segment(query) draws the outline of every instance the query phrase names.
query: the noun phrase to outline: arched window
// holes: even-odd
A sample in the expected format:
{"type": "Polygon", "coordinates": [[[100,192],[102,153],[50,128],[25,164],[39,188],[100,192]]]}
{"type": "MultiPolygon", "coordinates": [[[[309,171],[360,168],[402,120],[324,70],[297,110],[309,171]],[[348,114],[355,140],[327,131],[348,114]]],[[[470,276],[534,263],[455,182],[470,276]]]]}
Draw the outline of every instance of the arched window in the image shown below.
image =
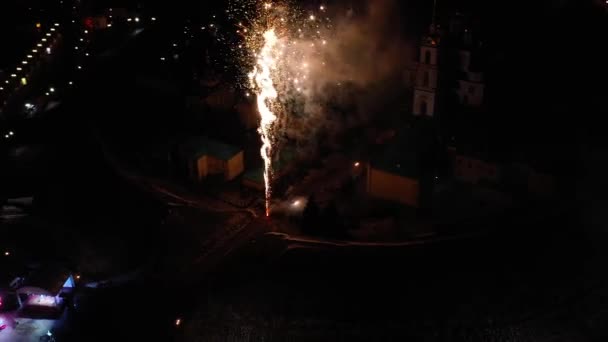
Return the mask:
{"type": "Polygon", "coordinates": [[[425,53],[425,59],[424,59],[426,64],[431,64],[431,52],[428,50],[426,50],[425,53]]]}
{"type": "Polygon", "coordinates": [[[422,115],[426,115],[427,113],[428,107],[427,102],[424,98],[421,102],[420,107],[420,114],[422,115]]]}

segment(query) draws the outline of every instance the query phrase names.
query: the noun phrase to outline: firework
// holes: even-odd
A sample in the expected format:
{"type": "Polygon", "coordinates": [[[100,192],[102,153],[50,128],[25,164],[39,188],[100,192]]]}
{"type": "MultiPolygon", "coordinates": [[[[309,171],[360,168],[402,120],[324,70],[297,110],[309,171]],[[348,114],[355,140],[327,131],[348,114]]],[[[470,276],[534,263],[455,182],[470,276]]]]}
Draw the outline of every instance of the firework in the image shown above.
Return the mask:
{"type": "MultiPolygon", "coordinates": [[[[237,49],[231,49],[238,52],[241,64],[249,69],[248,90],[257,95],[256,105],[260,116],[259,133],[262,141],[261,154],[264,164],[266,215],[270,215],[270,202],[272,193],[273,161],[279,151],[280,142],[276,139],[281,136],[279,130],[286,125],[294,98],[306,95],[311,87],[311,75],[317,68],[326,65],[322,61],[320,49],[328,42],[321,32],[326,30],[330,19],[321,17],[315,13],[302,10],[284,1],[280,2],[235,1],[228,11],[230,20],[234,20],[235,32],[243,41],[236,43],[237,49]]],[[[326,7],[321,5],[320,10],[324,12],[326,7]]]]}
{"type": "Polygon", "coordinates": [[[254,70],[250,75],[258,91],[257,96],[257,106],[260,116],[260,126],[258,130],[262,141],[261,153],[264,163],[265,198],[266,206],[266,217],[270,214],[271,185],[272,167],[273,127],[277,117],[272,110],[272,103],[277,97],[277,93],[271,76],[272,70],[276,69],[276,47],[278,40],[274,30],[270,29],[264,33],[264,44],[258,56],[257,64],[254,70]]]}

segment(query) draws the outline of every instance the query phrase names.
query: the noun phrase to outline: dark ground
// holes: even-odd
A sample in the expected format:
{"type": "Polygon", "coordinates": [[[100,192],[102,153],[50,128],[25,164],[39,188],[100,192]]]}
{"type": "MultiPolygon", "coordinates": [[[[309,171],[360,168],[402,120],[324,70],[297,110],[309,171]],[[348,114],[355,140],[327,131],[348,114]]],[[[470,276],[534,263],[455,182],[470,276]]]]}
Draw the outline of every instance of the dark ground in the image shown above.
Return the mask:
{"type": "MultiPolygon", "coordinates": [[[[105,161],[93,131],[112,132],[115,144],[130,142],[123,152],[163,140],[181,126],[179,96],[138,83],[136,76],[157,68],[153,46],[162,46],[153,38],[127,53],[125,58],[106,62],[81,85],[74,96],[50,120],[31,123],[28,146],[40,146],[41,156],[27,168],[30,173],[4,168],[3,189],[38,195],[34,218],[23,226],[3,225],[3,240],[15,245],[16,257],[62,259],[77,265],[83,241],[106,239],[101,252],[123,245],[112,261],[120,272],[148,264],[147,273],[131,285],[105,290],[83,298],[83,314],[75,315],[74,326],[65,339],[79,341],[185,340],[190,341],[389,341],[394,340],[457,341],[604,341],[608,334],[608,280],[605,273],[607,236],[604,201],[600,200],[606,187],[603,177],[606,169],[604,139],[578,138],[580,164],[570,205],[547,217],[514,217],[511,222],[489,223],[506,227],[494,235],[478,239],[397,249],[352,249],[328,250],[297,248],[284,252],[285,244],[272,238],[260,238],[231,255],[210,274],[191,268],[184,274],[171,268],[199,251],[190,231],[200,225],[202,231],[218,219],[184,214],[190,221],[182,225],[169,219],[166,206],[118,176],[105,161]],[[183,326],[174,329],[174,318],[183,317],[183,326]],[[137,59],[150,53],[150,65],[137,59]]],[[[154,77],[171,79],[159,68],[154,77]]]]}

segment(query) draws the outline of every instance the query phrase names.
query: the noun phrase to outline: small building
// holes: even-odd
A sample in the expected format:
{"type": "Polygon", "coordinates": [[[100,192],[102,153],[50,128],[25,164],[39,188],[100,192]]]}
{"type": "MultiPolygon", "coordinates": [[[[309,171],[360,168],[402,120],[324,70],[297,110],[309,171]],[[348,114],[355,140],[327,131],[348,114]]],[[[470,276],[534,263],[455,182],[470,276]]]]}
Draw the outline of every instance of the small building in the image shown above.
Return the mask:
{"type": "Polygon", "coordinates": [[[75,287],[75,282],[73,276],[66,268],[55,265],[49,265],[34,270],[28,275],[21,280],[17,290],[18,297],[24,311],[28,313],[43,314],[58,314],[63,310],[64,298],[72,293],[75,287]]]}
{"type": "Polygon", "coordinates": [[[367,188],[368,194],[373,197],[396,202],[409,206],[415,207],[419,207],[419,197],[420,187],[419,180],[411,175],[400,164],[396,163],[392,165],[385,164],[381,165],[368,165],[367,188]]]}
{"type": "Polygon", "coordinates": [[[423,174],[431,175],[432,171],[422,172],[425,168],[429,167],[432,153],[432,134],[424,130],[428,127],[422,126],[415,128],[402,130],[391,140],[379,146],[367,168],[367,175],[366,188],[369,195],[376,198],[392,201],[416,208],[420,208],[428,189],[428,177],[422,177],[423,174]]]}
{"type": "Polygon", "coordinates": [[[205,137],[195,137],[186,142],[181,149],[181,158],[186,164],[186,168],[189,178],[195,181],[201,181],[211,175],[222,175],[224,180],[232,180],[243,172],[244,166],[243,152],[240,148],[205,137]]]}

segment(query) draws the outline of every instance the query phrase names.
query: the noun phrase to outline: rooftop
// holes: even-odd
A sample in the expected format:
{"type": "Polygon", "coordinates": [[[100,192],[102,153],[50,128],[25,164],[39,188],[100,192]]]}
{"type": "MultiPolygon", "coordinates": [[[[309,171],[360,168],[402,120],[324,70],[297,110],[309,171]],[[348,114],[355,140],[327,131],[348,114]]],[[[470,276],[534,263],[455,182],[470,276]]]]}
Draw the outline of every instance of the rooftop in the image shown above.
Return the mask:
{"type": "Polygon", "coordinates": [[[411,128],[399,131],[396,136],[386,143],[378,146],[371,159],[371,166],[377,169],[405,177],[416,178],[420,176],[421,168],[421,160],[420,155],[426,147],[428,141],[425,137],[432,137],[429,132],[423,134],[422,129],[415,129],[411,128]]]}

